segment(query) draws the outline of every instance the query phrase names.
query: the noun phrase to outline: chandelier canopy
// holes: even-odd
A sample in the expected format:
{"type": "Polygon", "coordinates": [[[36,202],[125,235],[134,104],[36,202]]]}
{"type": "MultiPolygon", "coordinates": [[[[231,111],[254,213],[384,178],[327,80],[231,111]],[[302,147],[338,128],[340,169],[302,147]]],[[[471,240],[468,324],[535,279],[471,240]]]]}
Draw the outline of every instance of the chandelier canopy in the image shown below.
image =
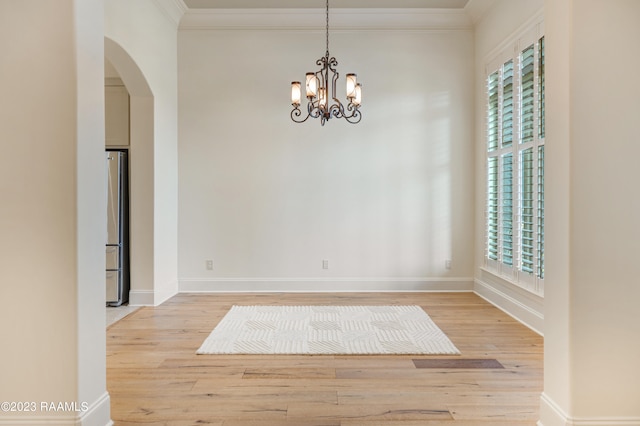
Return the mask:
{"type": "Polygon", "coordinates": [[[332,117],[343,118],[350,123],[355,124],[361,121],[362,116],[359,110],[361,103],[361,84],[357,82],[357,75],[352,73],[346,74],[346,94],[348,101],[346,108],[336,96],[336,85],[339,75],[336,69],[338,63],[335,57],[330,57],[329,48],[329,0],[326,0],[326,55],[316,61],[316,65],[322,67],[318,71],[306,73],[305,90],[308,101],[306,117],[300,108],[302,95],[301,88],[301,82],[297,81],[292,82],[291,93],[291,100],[293,107],[290,118],[297,123],[303,123],[310,118],[320,118],[322,126],[332,117]]]}

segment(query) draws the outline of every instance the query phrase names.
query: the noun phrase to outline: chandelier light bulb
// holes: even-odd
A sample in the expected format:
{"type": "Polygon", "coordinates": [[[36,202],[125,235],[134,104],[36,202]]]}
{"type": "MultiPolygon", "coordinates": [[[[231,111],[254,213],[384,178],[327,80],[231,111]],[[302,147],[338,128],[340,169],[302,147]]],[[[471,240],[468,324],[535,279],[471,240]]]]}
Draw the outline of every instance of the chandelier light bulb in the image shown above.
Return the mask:
{"type": "Polygon", "coordinates": [[[307,98],[314,98],[317,96],[318,90],[317,85],[318,87],[318,80],[315,74],[316,73],[307,73],[306,76],[306,94],[307,98]]]}
{"type": "Polygon", "coordinates": [[[319,91],[319,104],[321,108],[325,108],[326,109],[327,102],[326,89],[324,88],[320,88],[319,91]]]}
{"type": "Polygon", "coordinates": [[[362,97],[362,87],[360,83],[357,83],[355,87],[355,97],[352,102],[353,102],[353,104],[357,106],[361,105],[362,97]]]}
{"type": "Polygon", "coordinates": [[[346,95],[348,99],[352,99],[356,97],[356,93],[357,75],[352,73],[346,75],[346,95]]]}
{"type": "Polygon", "coordinates": [[[291,94],[291,99],[292,105],[296,106],[296,107],[300,105],[301,101],[301,83],[296,81],[294,81],[293,83],[292,81],[291,94]]]}

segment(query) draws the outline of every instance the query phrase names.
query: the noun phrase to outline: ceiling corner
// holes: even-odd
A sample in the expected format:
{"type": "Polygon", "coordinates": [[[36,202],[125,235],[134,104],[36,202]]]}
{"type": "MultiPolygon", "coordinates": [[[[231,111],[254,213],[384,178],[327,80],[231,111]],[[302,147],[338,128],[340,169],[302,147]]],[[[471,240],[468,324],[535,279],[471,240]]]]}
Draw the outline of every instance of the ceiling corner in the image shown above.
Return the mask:
{"type": "Polygon", "coordinates": [[[171,22],[177,28],[183,15],[189,10],[184,0],[152,0],[158,8],[171,22]]]}

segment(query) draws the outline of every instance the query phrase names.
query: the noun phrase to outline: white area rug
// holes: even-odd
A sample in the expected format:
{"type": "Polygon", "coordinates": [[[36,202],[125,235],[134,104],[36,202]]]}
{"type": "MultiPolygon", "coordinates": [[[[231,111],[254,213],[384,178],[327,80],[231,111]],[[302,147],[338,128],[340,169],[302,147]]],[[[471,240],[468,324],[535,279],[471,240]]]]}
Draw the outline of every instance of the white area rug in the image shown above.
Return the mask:
{"type": "Polygon", "coordinates": [[[447,337],[433,322],[423,309],[418,306],[233,306],[196,352],[200,354],[460,354],[458,350],[447,337]]]}

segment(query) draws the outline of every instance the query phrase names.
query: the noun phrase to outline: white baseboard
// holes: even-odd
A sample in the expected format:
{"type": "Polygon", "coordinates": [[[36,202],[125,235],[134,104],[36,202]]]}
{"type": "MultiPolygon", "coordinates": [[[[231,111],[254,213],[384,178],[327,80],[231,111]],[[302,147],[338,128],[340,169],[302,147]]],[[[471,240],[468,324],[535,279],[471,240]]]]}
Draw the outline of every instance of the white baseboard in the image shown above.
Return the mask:
{"type": "Polygon", "coordinates": [[[145,290],[131,290],[129,296],[129,306],[158,306],[177,294],[179,292],[172,290],[161,291],[145,290]]]}
{"type": "Polygon", "coordinates": [[[177,283],[174,282],[175,284],[173,288],[169,289],[165,289],[156,291],[154,299],[154,305],[152,306],[158,306],[177,294],[178,294],[178,287],[177,283]]]}
{"type": "Polygon", "coordinates": [[[539,421],[537,423],[538,426],[568,426],[569,419],[567,415],[548,395],[543,392],[541,397],[539,421]]]}
{"type": "Polygon", "coordinates": [[[113,426],[113,423],[110,418],[110,398],[109,393],[105,391],[105,392],[99,399],[89,406],[89,409],[81,415],[79,426],[113,426]]]}
{"type": "MultiPolygon", "coordinates": [[[[84,412],[65,415],[55,415],[55,413],[43,413],[40,409],[39,403],[36,403],[36,411],[31,415],[20,416],[0,417],[0,425],[5,426],[89,426],[113,426],[113,422],[110,418],[110,399],[109,395],[106,391],[100,398],[89,405],[88,409],[84,412]]],[[[77,403],[77,407],[82,407],[82,403],[77,403]]]]}
{"type": "Polygon", "coordinates": [[[612,418],[596,417],[589,418],[575,417],[570,417],[546,394],[542,392],[540,408],[540,419],[537,423],[538,426],[640,426],[640,417],[630,418],[610,417],[612,418]]]}
{"type": "Polygon", "coordinates": [[[129,297],[129,305],[134,306],[154,306],[155,294],[153,290],[130,290],[129,297]]]}
{"type": "Polygon", "coordinates": [[[473,279],[468,277],[444,278],[400,278],[387,277],[383,278],[228,278],[206,279],[183,279],[179,281],[179,293],[249,292],[384,292],[421,292],[428,291],[451,292],[468,292],[473,291],[473,279]]]}
{"type": "Polygon", "coordinates": [[[527,291],[496,282],[488,282],[476,279],[474,283],[474,292],[492,304],[537,333],[543,335],[544,326],[543,301],[542,297],[532,294],[527,291]]]}

